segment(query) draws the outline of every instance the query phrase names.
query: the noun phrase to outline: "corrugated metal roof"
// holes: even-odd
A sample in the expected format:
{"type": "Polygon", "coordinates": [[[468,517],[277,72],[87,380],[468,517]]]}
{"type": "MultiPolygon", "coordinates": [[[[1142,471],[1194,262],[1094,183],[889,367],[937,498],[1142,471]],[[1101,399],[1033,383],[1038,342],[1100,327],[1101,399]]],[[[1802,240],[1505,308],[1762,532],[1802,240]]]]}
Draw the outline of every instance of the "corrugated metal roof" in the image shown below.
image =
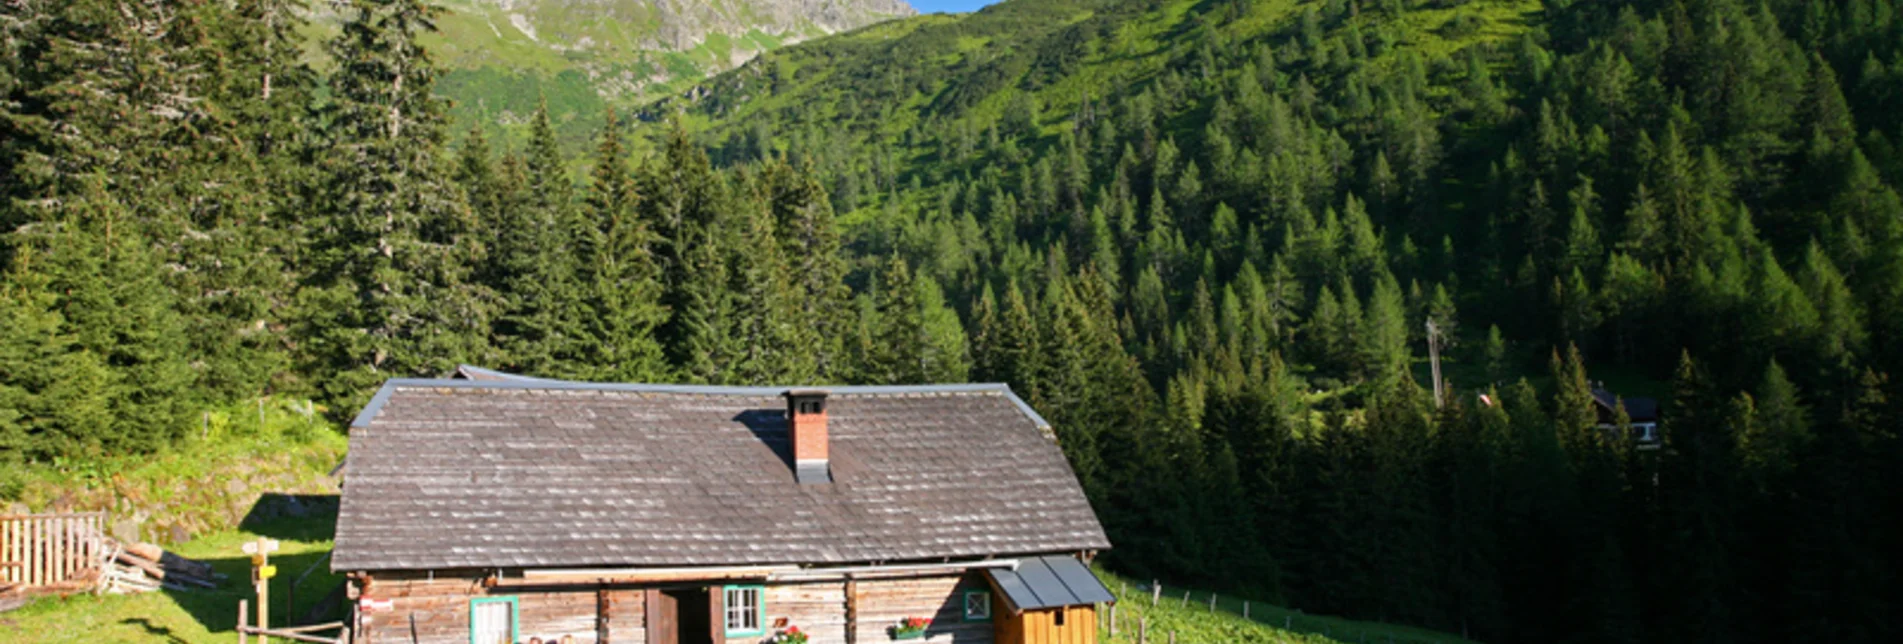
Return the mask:
{"type": "Polygon", "coordinates": [[[1071,556],[1054,555],[1021,559],[1016,570],[1005,568],[987,569],[987,573],[1014,609],[1020,611],[1090,604],[1114,601],[1114,596],[1081,562],[1071,556]]]}

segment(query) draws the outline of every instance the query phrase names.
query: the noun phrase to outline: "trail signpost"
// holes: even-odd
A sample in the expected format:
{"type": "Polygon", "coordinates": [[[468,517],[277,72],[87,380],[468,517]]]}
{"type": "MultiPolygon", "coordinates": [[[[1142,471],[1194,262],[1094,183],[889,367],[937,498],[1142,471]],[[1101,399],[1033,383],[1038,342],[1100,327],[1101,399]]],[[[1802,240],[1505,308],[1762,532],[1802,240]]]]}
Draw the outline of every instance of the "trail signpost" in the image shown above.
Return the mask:
{"type": "MultiPolygon", "coordinates": [[[[268,594],[269,580],[276,575],[276,567],[269,564],[269,554],[279,551],[279,541],[260,537],[255,541],[243,544],[243,552],[251,556],[252,570],[252,579],[257,597],[257,629],[268,629],[268,594]]],[[[269,641],[261,632],[258,637],[260,642],[269,641]]]]}

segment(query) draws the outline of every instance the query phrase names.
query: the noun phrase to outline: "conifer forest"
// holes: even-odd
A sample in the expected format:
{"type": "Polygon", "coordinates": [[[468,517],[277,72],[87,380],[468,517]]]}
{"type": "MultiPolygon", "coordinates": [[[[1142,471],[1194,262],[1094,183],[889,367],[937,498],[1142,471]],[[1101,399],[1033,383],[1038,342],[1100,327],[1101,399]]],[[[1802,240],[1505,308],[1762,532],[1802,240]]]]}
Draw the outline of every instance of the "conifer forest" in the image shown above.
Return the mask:
{"type": "Polygon", "coordinates": [[[785,47],[641,109],[605,109],[586,123],[552,122],[547,107],[506,122],[453,122],[425,36],[443,11],[424,0],[336,0],[334,29],[314,30],[306,0],[0,0],[0,469],[166,451],[193,432],[203,409],[272,395],[313,399],[330,417],[348,419],[387,377],[442,377],[463,363],[553,379],[730,384],[1005,382],[1047,417],[1115,545],[1102,560],[1119,573],[1245,595],[1314,613],[1421,626],[1492,642],[1895,642],[1903,629],[1903,111],[1903,3],[1896,0],[1007,0],[977,13],[904,18],[785,47]],[[1659,400],[1658,445],[1603,425],[1593,389],[1659,400]]]}

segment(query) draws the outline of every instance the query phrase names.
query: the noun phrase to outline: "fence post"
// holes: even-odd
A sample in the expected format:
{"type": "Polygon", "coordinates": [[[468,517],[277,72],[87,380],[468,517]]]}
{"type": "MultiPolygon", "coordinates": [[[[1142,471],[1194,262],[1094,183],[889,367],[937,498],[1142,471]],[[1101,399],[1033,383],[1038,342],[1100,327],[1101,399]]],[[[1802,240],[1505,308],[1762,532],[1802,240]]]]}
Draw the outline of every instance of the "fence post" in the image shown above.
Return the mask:
{"type": "Polygon", "coordinates": [[[1183,595],[1182,599],[1179,605],[1179,608],[1186,608],[1187,602],[1189,598],[1190,591],[1186,590],[1183,595]]]}
{"type": "Polygon", "coordinates": [[[1250,618],[1250,608],[1249,603],[1246,599],[1243,604],[1243,615],[1246,621],[1250,618]]]}
{"type": "Polygon", "coordinates": [[[1147,616],[1140,618],[1139,624],[1138,641],[1139,644],[1147,644],[1147,616]]]}
{"type": "Polygon", "coordinates": [[[239,644],[248,644],[248,636],[246,630],[248,619],[248,600],[241,599],[238,606],[238,616],[235,630],[237,631],[239,644]]]}
{"type": "Polygon", "coordinates": [[[1216,609],[1217,598],[1218,596],[1216,593],[1212,592],[1209,605],[1210,612],[1214,612],[1216,609]]]}
{"type": "Polygon", "coordinates": [[[1153,591],[1152,596],[1152,606],[1155,606],[1159,602],[1162,588],[1160,581],[1153,579],[1152,588],[1153,591]]]}
{"type": "Polygon", "coordinates": [[[1169,634],[1169,644],[1176,644],[1176,632],[1172,631],[1169,634]]]}

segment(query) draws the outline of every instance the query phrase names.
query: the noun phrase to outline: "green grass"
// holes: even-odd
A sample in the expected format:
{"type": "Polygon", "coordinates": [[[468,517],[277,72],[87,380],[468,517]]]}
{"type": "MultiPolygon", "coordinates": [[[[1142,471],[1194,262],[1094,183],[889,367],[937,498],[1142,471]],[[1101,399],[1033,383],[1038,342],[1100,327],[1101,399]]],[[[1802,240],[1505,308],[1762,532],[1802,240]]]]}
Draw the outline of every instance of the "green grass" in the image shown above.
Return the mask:
{"type": "Polygon", "coordinates": [[[343,580],[329,571],[326,557],[330,551],[335,517],[333,504],[329,513],[303,518],[280,518],[210,535],[171,549],[178,554],[207,562],[228,578],[217,590],[165,591],[133,595],[79,595],[41,598],[14,612],[0,614],[0,642],[223,642],[232,640],[239,600],[256,600],[249,580],[250,562],[241,545],[261,536],[280,540],[281,550],[270,559],[279,571],[270,588],[272,624],[283,626],[309,611],[343,580]],[[309,570],[309,576],[291,594],[292,583],[309,570]]]}
{"type": "Polygon", "coordinates": [[[138,595],[43,597],[14,612],[0,614],[0,642],[180,642],[229,641],[239,600],[252,597],[248,557],[241,552],[242,543],[263,536],[280,540],[283,548],[273,559],[281,574],[272,584],[273,614],[286,618],[304,614],[340,581],[320,564],[299,587],[294,606],[289,604],[291,583],[329,553],[335,518],[335,482],[327,476],[345,451],[346,439],[309,402],[271,398],[201,413],[187,440],[161,453],[32,464],[6,471],[5,498],[32,511],[107,509],[112,523],[141,518],[140,540],[158,542],[174,553],[208,562],[229,579],[218,589],[187,592],[165,591],[138,595]],[[284,495],[298,495],[309,510],[299,518],[282,512],[284,495]]]}
{"type": "Polygon", "coordinates": [[[1178,644],[1212,644],[1236,642],[1340,642],[1393,644],[1462,644],[1469,641],[1453,635],[1417,628],[1312,615],[1270,604],[1248,601],[1248,619],[1243,618],[1244,598],[1216,595],[1213,610],[1209,592],[1170,587],[1166,582],[1154,606],[1152,593],[1145,584],[1098,569],[1097,573],[1117,597],[1117,636],[1100,638],[1104,642],[1137,642],[1140,623],[1146,627],[1149,643],[1167,643],[1173,633],[1178,644]]]}

